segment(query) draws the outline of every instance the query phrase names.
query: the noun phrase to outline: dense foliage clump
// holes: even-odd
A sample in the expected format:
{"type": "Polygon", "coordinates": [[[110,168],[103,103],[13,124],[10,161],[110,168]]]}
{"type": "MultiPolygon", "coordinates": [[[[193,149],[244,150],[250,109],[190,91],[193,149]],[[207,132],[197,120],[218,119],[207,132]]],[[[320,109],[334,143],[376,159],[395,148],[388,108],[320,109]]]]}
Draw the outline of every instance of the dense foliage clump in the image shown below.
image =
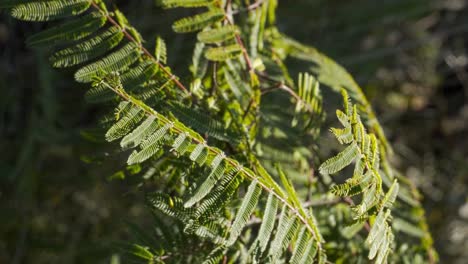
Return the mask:
{"type": "Polygon", "coordinates": [[[104,105],[112,110],[102,116],[99,129],[82,130],[82,134],[90,140],[115,142],[116,158],[124,158],[125,168],[115,174],[122,178],[128,173],[141,175],[139,182],[144,187],[147,204],[154,212],[156,233],[133,228],[140,240],[123,244],[124,252],[144,262],[191,263],[290,263],[365,262],[369,259],[377,263],[416,263],[435,262],[437,258],[416,192],[408,180],[392,167],[390,160],[393,151],[372,108],[358,84],[344,68],[314,48],[300,43],[282,33],[276,25],[277,0],[259,1],[163,0],[158,3],[165,8],[188,8],[196,14],[176,20],[171,28],[178,33],[197,33],[189,76],[180,77],[167,64],[168,45],[158,36],[154,43],[154,52],[145,48],[146,41],[119,10],[109,10],[104,0],[84,0],[0,1],[0,6],[10,8],[12,17],[27,21],[57,21],[45,30],[28,38],[26,42],[31,47],[56,46],[50,57],[53,66],[58,68],[75,67],[75,81],[90,85],[84,97],[91,103],[104,105]],[[338,143],[346,146],[334,156],[321,163],[320,144],[329,133],[321,131],[326,119],[324,104],[328,102],[322,92],[324,86],[343,97],[343,109],[336,110],[336,118],[343,127],[330,129],[338,143]],[[298,72],[292,69],[292,65],[307,65],[298,72]]]}

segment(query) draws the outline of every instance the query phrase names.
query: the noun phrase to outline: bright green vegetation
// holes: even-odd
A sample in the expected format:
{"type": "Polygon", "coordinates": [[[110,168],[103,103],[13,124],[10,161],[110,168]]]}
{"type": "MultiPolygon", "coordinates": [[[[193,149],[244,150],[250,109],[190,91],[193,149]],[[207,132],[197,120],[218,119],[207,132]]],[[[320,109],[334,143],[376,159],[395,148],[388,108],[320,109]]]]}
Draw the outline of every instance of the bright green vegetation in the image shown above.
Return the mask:
{"type": "MultiPolygon", "coordinates": [[[[76,67],[76,82],[91,84],[86,96],[88,102],[107,105],[112,111],[102,118],[101,126],[106,129],[105,138],[126,157],[126,170],[141,174],[142,183],[155,182],[162,187],[146,193],[146,201],[156,215],[155,233],[134,228],[140,239],[127,245],[125,250],[144,263],[365,263],[370,259],[377,263],[434,263],[437,259],[416,192],[410,183],[393,168],[389,161],[392,150],[376,117],[362,90],[345,69],[312,47],[299,43],[280,32],[276,26],[277,0],[262,1],[255,9],[244,1],[163,0],[159,2],[166,8],[196,8],[197,14],[174,21],[173,30],[179,33],[197,32],[190,75],[182,80],[167,64],[167,49],[171,47],[158,37],[153,54],[145,48],[146,42],[119,10],[110,10],[103,0],[33,0],[27,1],[0,1],[0,6],[10,8],[12,17],[28,21],[48,21],[67,18],[26,40],[29,46],[58,45],[49,59],[55,68],[76,67]],[[337,155],[320,164],[318,154],[319,142],[326,139],[327,132],[321,133],[325,118],[323,88],[343,96],[343,110],[336,110],[336,115],[343,128],[332,128],[331,132],[344,147],[337,155]],[[298,73],[289,70],[289,65],[297,60],[310,65],[298,73]],[[187,252],[183,250],[190,243],[200,243],[199,250],[187,252]],[[398,232],[392,225],[399,222],[398,232]]],[[[99,137],[88,131],[82,131],[88,137],[99,137]]]]}

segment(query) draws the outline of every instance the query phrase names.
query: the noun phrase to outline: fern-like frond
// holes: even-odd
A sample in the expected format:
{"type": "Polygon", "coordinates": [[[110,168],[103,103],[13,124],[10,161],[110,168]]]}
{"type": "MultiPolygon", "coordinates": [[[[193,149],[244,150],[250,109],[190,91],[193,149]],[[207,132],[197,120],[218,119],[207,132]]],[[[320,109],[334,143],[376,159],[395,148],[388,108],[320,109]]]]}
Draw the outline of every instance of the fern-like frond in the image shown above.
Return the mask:
{"type": "Polygon", "coordinates": [[[232,44],[232,45],[210,48],[205,52],[205,56],[208,60],[217,61],[224,61],[235,57],[241,54],[242,50],[241,46],[237,44],[232,44]]]}
{"type": "Polygon", "coordinates": [[[423,238],[427,235],[425,231],[419,227],[400,218],[395,218],[392,222],[392,228],[396,230],[404,233],[416,238],[423,238]]]}
{"type": "Polygon", "coordinates": [[[343,129],[333,128],[331,128],[331,131],[340,143],[341,144],[348,144],[353,141],[353,136],[351,127],[347,127],[343,129]]]}
{"type": "Polygon", "coordinates": [[[345,183],[332,186],[331,191],[333,193],[336,195],[341,196],[354,196],[360,194],[365,191],[366,191],[372,182],[372,174],[370,173],[366,173],[361,175],[361,174],[357,176],[347,180],[345,183]]]}
{"type": "Polygon", "coordinates": [[[227,68],[225,68],[224,72],[224,76],[227,84],[234,95],[239,102],[242,103],[248,100],[252,93],[252,91],[250,87],[249,88],[249,83],[243,80],[242,77],[236,74],[235,73],[239,70],[237,66],[231,61],[226,61],[227,68]]]}
{"type": "Polygon", "coordinates": [[[196,209],[196,212],[194,218],[199,219],[204,218],[208,219],[210,215],[214,215],[222,209],[225,205],[231,201],[232,197],[237,190],[243,179],[244,178],[238,177],[237,171],[231,170],[221,179],[219,183],[200,204],[196,209]]]}
{"type": "MultiPolygon", "coordinates": [[[[352,105],[345,90],[342,90],[344,102],[344,111],[337,111],[337,116],[340,122],[345,128],[340,130],[336,129],[331,130],[341,144],[350,144],[347,148],[334,157],[324,162],[319,169],[322,174],[336,173],[350,164],[354,159],[356,162],[352,178],[348,179],[345,183],[333,186],[331,191],[337,195],[346,196],[350,196],[358,194],[362,194],[362,198],[359,204],[352,207],[353,219],[359,221],[364,221],[376,217],[366,242],[370,248],[369,259],[375,259],[375,263],[384,263],[391,249],[393,241],[393,233],[388,221],[390,221],[390,208],[398,194],[398,184],[395,180],[386,195],[382,188],[382,183],[383,179],[380,173],[380,155],[379,151],[380,147],[379,142],[375,136],[367,133],[360,119],[356,105],[352,105]]],[[[353,230],[354,234],[358,230],[353,230]]]]}
{"type": "Polygon", "coordinates": [[[163,212],[168,215],[182,220],[189,221],[190,217],[193,213],[193,208],[184,208],[183,201],[179,198],[175,197],[171,197],[165,194],[159,193],[154,193],[147,196],[147,199],[153,207],[163,212]]]}
{"type": "Polygon", "coordinates": [[[214,23],[223,19],[225,15],[223,10],[219,9],[212,9],[208,11],[191,17],[183,18],[174,22],[173,27],[172,27],[174,31],[180,33],[184,33],[198,31],[214,23]]]}
{"type": "Polygon", "coordinates": [[[387,220],[390,216],[390,209],[385,211],[381,211],[377,216],[367,238],[366,243],[370,246],[369,259],[375,258],[377,254],[379,255],[375,263],[384,263],[383,261],[388,254],[389,246],[393,239],[393,235],[390,228],[387,223],[387,220]]]}
{"type": "Polygon", "coordinates": [[[285,35],[278,32],[271,32],[271,40],[276,48],[288,51],[288,55],[315,64],[311,67],[311,71],[317,75],[320,82],[332,88],[334,91],[339,92],[343,89],[346,89],[354,100],[359,104],[359,108],[363,110],[362,113],[368,125],[376,135],[386,153],[392,153],[391,147],[386,138],[383,129],[376,117],[371,105],[368,101],[362,90],[349,73],[340,65],[314,48],[300,43],[285,35]]]}
{"type": "Polygon", "coordinates": [[[296,234],[299,224],[295,218],[288,215],[288,211],[283,207],[278,226],[277,231],[274,238],[271,243],[270,249],[268,255],[269,258],[272,263],[276,263],[281,255],[284,253],[284,249],[288,246],[291,240],[296,234]]]}
{"type": "Polygon", "coordinates": [[[181,133],[174,141],[172,147],[179,155],[183,155],[186,151],[189,146],[190,146],[191,140],[187,133],[181,133]]]}
{"type": "Polygon", "coordinates": [[[104,85],[100,84],[96,84],[88,90],[86,92],[84,97],[87,102],[90,103],[99,103],[108,102],[116,99],[118,97],[104,85]]]}
{"type": "Polygon", "coordinates": [[[185,204],[186,207],[190,207],[205,197],[211,190],[222,175],[224,174],[225,170],[224,158],[225,158],[224,154],[219,154],[212,160],[211,167],[211,172],[205,180],[196,191],[185,204]]]}
{"type": "Polygon", "coordinates": [[[105,24],[106,20],[105,16],[98,12],[94,12],[74,20],[66,22],[55,27],[47,29],[28,38],[26,42],[29,46],[38,46],[49,45],[67,41],[78,40],[90,35],[95,32],[105,24]]]}
{"type": "MultiPolygon", "coordinates": [[[[292,185],[283,173],[281,177],[286,190],[283,190],[258,162],[255,164],[256,172],[242,166],[236,160],[227,157],[218,149],[208,146],[202,137],[175,119],[164,117],[145,104],[126,93],[119,81],[119,75],[114,73],[100,81],[95,82],[105,84],[129,104],[143,110],[147,115],[156,117],[159,123],[159,129],[141,143],[129,157],[128,164],[134,164],[141,163],[153,157],[160,157],[165,151],[165,147],[171,147],[172,150],[180,155],[185,155],[195,162],[202,156],[209,164],[209,174],[199,180],[200,185],[192,184],[187,193],[187,198],[183,208],[191,208],[190,214],[180,218],[185,224],[186,231],[219,243],[223,241],[210,221],[208,217],[218,213],[220,208],[226,206],[236,192],[242,179],[249,179],[252,183],[247,192],[231,227],[228,240],[223,242],[224,250],[228,248],[240,239],[242,232],[259,201],[261,190],[265,190],[269,194],[268,205],[263,219],[270,219],[262,224],[260,237],[268,237],[272,235],[275,226],[277,205],[281,203],[283,207],[281,217],[267,255],[272,259],[278,259],[282,256],[289,245],[294,246],[299,243],[295,240],[300,224],[306,226],[309,236],[313,238],[319,252],[323,252],[320,242],[322,238],[317,228],[315,219],[308,213],[304,211],[292,185]]],[[[167,202],[157,205],[162,211],[174,215],[181,213],[180,209],[168,206],[167,202]]],[[[269,246],[263,239],[256,242],[259,246],[258,250],[269,246]]],[[[125,105],[118,109],[117,113],[123,112],[125,105]]],[[[149,125],[145,124],[142,129],[149,125]]],[[[254,249],[258,247],[252,245],[254,249]]]]}
{"type": "Polygon", "coordinates": [[[113,26],[103,32],[88,40],[75,44],[74,46],[68,47],[54,53],[50,58],[50,60],[54,67],[60,68],[65,67],[69,67],[77,65],[91,60],[99,57],[106,53],[118,45],[122,40],[124,35],[118,28],[113,26]]]}
{"type": "Polygon", "coordinates": [[[158,125],[157,121],[154,117],[150,116],[136,128],[130,133],[128,134],[124,137],[123,138],[120,143],[121,147],[125,149],[138,146],[139,144],[154,132],[155,132],[158,127],[158,125]]]}
{"type": "Polygon", "coordinates": [[[130,165],[133,164],[141,163],[152,157],[154,155],[160,150],[161,146],[160,142],[163,138],[169,131],[172,126],[173,128],[173,123],[168,123],[161,127],[157,130],[140,144],[141,150],[132,152],[128,159],[127,163],[130,165]]]}
{"type": "Polygon", "coordinates": [[[382,201],[382,206],[386,208],[392,208],[393,204],[395,201],[398,195],[399,191],[399,184],[397,180],[394,180],[393,184],[391,186],[387,192],[383,200],[382,201]]]}
{"type": "Polygon", "coordinates": [[[197,145],[191,153],[189,157],[191,160],[199,164],[199,165],[203,165],[207,159],[208,156],[208,152],[207,147],[205,144],[201,143],[197,145]]]}
{"type": "Polygon", "coordinates": [[[352,163],[357,156],[358,156],[359,152],[357,144],[351,144],[345,149],[337,155],[335,157],[331,158],[323,163],[320,167],[319,169],[320,173],[325,174],[332,174],[337,172],[341,170],[345,167],[352,163]]]}
{"type": "Polygon", "coordinates": [[[208,65],[208,60],[204,57],[204,53],[206,49],[206,45],[205,44],[201,42],[197,42],[194,49],[192,57],[192,65],[190,66],[190,70],[192,74],[196,79],[195,80],[199,82],[200,79],[204,77],[207,71],[208,65]]]}
{"type": "Polygon", "coordinates": [[[29,21],[47,21],[66,17],[70,16],[74,16],[82,13],[90,7],[91,3],[89,0],[49,0],[47,1],[33,1],[28,3],[20,4],[14,7],[11,12],[12,16],[18,19],[29,21]]]}
{"type": "Polygon", "coordinates": [[[184,229],[184,232],[188,234],[194,234],[199,237],[203,239],[208,239],[206,240],[212,241],[212,243],[220,245],[224,244],[225,240],[225,239],[218,234],[219,229],[220,225],[218,224],[220,223],[215,220],[213,221],[209,221],[203,224],[203,225],[196,221],[190,220],[184,229]]]}
{"type": "Polygon", "coordinates": [[[127,44],[119,50],[114,52],[106,57],[98,61],[84,67],[79,70],[75,73],[75,79],[79,82],[88,83],[93,81],[93,79],[99,76],[103,77],[104,76],[111,72],[120,72],[126,69],[139,58],[140,54],[137,44],[132,42],[127,44]]]}
{"type": "Polygon", "coordinates": [[[296,106],[296,112],[298,112],[307,107],[310,112],[321,112],[321,97],[319,94],[319,83],[313,76],[306,73],[299,73],[298,86],[299,88],[298,95],[302,100],[298,100],[296,106]]]}
{"type": "MultiPolygon", "coordinates": [[[[299,264],[304,264],[313,263],[313,261],[318,251],[318,249],[316,241],[315,242],[313,238],[310,238],[307,244],[307,248],[299,262],[299,264]]],[[[326,258],[327,257],[321,256],[319,257],[319,261],[325,262],[326,258]]]]}
{"type": "Polygon", "coordinates": [[[137,107],[129,106],[130,109],[125,109],[121,111],[124,113],[120,113],[121,118],[107,131],[106,136],[106,140],[113,141],[118,139],[128,134],[139,122],[143,118],[144,112],[137,107]]]}
{"type": "Polygon", "coordinates": [[[240,33],[239,32],[237,27],[233,25],[227,25],[219,28],[211,29],[204,31],[198,33],[197,37],[199,41],[210,44],[223,42],[234,38],[236,34],[240,33]]]}
{"type": "Polygon", "coordinates": [[[187,107],[181,104],[174,103],[169,105],[168,104],[168,109],[181,121],[188,126],[196,131],[201,134],[205,134],[222,141],[231,142],[236,145],[240,140],[240,136],[236,134],[232,133],[228,130],[223,128],[222,123],[201,112],[196,109],[187,107]]]}
{"type": "MultiPolygon", "coordinates": [[[[184,7],[203,7],[203,13],[176,21],[173,26],[176,32],[199,32],[193,56],[190,98],[182,98],[173,88],[187,89],[167,64],[167,46],[161,38],[156,38],[154,55],[145,49],[141,35],[118,9],[108,13],[104,0],[0,0],[0,7],[12,8],[13,17],[31,21],[46,21],[75,16],[75,18],[31,37],[28,43],[37,46],[65,44],[49,58],[55,67],[66,67],[86,64],[74,74],[77,81],[86,83],[94,81],[93,87],[86,94],[86,100],[96,102],[119,103],[114,114],[106,116],[100,123],[107,128],[106,139],[112,141],[120,139],[122,150],[131,150],[124,171],[141,171],[143,179],[160,176],[169,195],[158,193],[148,195],[148,201],[155,209],[180,221],[176,229],[191,237],[207,241],[214,248],[204,263],[227,261],[231,263],[304,263],[327,263],[324,246],[332,252],[345,243],[354,249],[353,241],[325,244],[311,208],[307,211],[299,196],[306,192],[296,192],[292,180],[310,173],[311,152],[304,147],[299,150],[294,142],[286,142],[297,133],[314,136],[312,129],[318,127],[315,118],[322,115],[322,98],[319,87],[319,81],[335,90],[347,90],[357,105],[352,104],[344,92],[344,109],[336,112],[342,128],[332,128],[331,132],[345,148],[337,155],[324,162],[320,168],[321,174],[335,174],[355,162],[353,175],[343,183],[332,186],[331,193],[345,197],[361,195],[352,199],[351,210],[344,204],[333,205],[328,220],[334,228],[337,221],[354,221],[348,229],[325,228],[327,238],[333,232],[341,232],[344,237],[361,236],[360,229],[364,226],[371,226],[365,245],[369,248],[369,259],[378,264],[385,263],[394,246],[392,228],[426,240],[424,231],[403,220],[392,222],[391,209],[397,197],[416,205],[408,190],[400,193],[398,181],[392,181],[391,170],[386,162],[389,149],[382,131],[365,96],[352,78],[342,67],[313,49],[301,46],[285,37],[279,40],[274,23],[277,0],[253,2],[243,1],[187,0],[158,0],[165,8],[184,7]],[[285,64],[288,55],[317,64],[311,69],[317,78],[302,72],[295,85],[285,64]],[[289,101],[275,96],[261,96],[271,88],[288,91],[296,100],[294,112],[289,101]],[[280,160],[288,175],[278,165],[275,179],[266,169],[274,170],[268,159],[280,160]],[[281,111],[272,113],[264,110],[273,104],[281,111]],[[256,158],[257,153],[265,162],[264,168],[256,158]],[[245,57],[240,60],[229,60],[242,53],[245,57]],[[369,133],[360,118],[360,113],[368,125],[369,133]],[[235,13],[239,26],[235,26],[232,17],[235,13]],[[211,143],[226,150],[228,157],[211,143]],[[263,133],[260,143],[256,141],[259,133],[263,133]],[[261,127],[264,120],[268,120],[268,126],[261,127]],[[208,114],[202,113],[206,109],[214,109],[208,114]],[[284,124],[285,117],[293,122],[284,124]]],[[[159,261],[156,250],[136,245],[130,252],[148,261],[159,261]]],[[[177,262],[174,252],[169,252],[170,262],[177,262]]],[[[183,259],[189,262],[202,263],[203,260],[183,259]]],[[[169,237],[172,229],[162,231],[169,237]]],[[[168,247],[175,246],[170,243],[160,243],[168,247]]],[[[324,212],[318,209],[321,221],[324,212]]],[[[311,183],[311,190],[317,186],[311,183]]]]}
{"type": "Polygon", "coordinates": [[[300,261],[304,256],[307,250],[309,240],[309,237],[305,227],[301,227],[294,249],[292,253],[290,264],[298,264],[300,261]]]}
{"type": "Polygon", "coordinates": [[[136,66],[131,68],[125,72],[121,76],[121,80],[124,87],[128,87],[129,90],[134,90],[137,86],[141,85],[150,80],[155,76],[159,69],[158,66],[149,60],[145,60],[136,66]]]}
{"type": "Polygon", "coordinates": [[[257,205],[258,200],[261,193],[261,189],[258,185],[256,181],[252,181],[245,196],[243,197],[243,201],[239,210],[236,215],[236,217],[232,225],[230,231],[230,235],[226,245],[231,246],[238,238],[250,217],[257,205]]]}
{"type": "Polygon", "coordinates": [[[216,247],[207,257],[203,262],[202,264],[216,264],[220,263],[222,259],[225,254],[225,250],[227,250],[223,247],[216,247]]]}
{"type": "Polygon", "coordinates": [[[164,8],[186,7],[199,7],[208,6],[214,3],[216,1],[214,0],[161,0],[161,3],[164,8]]]}
{"type": "Polygon", "coordinates": [[[263,215],[262,223],[259,230],[258,236],[254,245],[258,244],[261,253],[263,253],[267,247],[268,244],[273,231],[276,220],[276,216],[278,207],[278,201],[271,193],[268,197],[265,209],[263,215]]]}
{"type": "Polygon", "coordinates": [[[167,61],[167,49],[165,41],[160,37],[159,36],[156,38],[155,53],[155,59],[159,62],[161,62],[165,64],[167,61]]]}

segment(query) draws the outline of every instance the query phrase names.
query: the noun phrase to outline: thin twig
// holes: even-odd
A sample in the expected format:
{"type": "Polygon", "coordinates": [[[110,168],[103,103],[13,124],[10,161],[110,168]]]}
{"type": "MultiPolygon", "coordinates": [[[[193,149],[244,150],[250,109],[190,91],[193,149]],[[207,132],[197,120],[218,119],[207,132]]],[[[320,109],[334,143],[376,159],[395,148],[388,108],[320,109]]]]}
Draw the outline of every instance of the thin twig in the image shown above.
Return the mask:
{"type": "MultiPolygon", "coordinates": [[[[241,38],[239,33],[235,33],[235,39],[237,43],[241,48],[244,59],[246,62],[247,68],[249,72],[249,73],[253,72],[253,65],[249,56],[246,48],[241,38]]],[[[232,15],[232,9],[231,0],[229,0],[226,5],[226,20],[229,25],[235,25],[232,15]]]]}

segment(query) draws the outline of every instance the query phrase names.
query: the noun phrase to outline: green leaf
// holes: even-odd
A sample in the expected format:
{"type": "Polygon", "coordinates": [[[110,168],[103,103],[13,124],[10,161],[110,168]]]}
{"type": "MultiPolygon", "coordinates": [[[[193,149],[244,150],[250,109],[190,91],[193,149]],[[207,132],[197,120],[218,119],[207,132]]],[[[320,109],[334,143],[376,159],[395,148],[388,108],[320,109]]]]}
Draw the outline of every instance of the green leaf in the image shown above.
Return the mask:
{"type": "Polygon", "coordinates": [[[371,184],[367,191],[363,193],[363,197],[361,203],[353,207],[353,211],[355,214],[355,219],[360,218],[370,209],[378,202],[377,189],[376,185],[375,184],[371,184]]]}
{"type": "Polygon", "coordinates": [[[233,93],[238,101],[241,103],[245,100],[251,96],[252,92],[249,86],[249,83],[243,80],[242,77],[235,73],[241,69],[237,67],[231,62],[233,61],[227,61],[226,63],[228,67],[229,68],[225,68],[224,73],[225,78],[227,83],[228,83],[230,89],[233,93]]]}
{"type": "Polygon", "coordinates": [[[223,19],[225,15],[223,9],[213,9],[201,14],[190,17],[183,18],[175,22],[172,27],[174,31],[180,33],[184,33],[198,31],[214,23],[223,19]]]}
{"type": "Polygon", "coordinates": [[[336,195],[345,197],[348,196],[353,196],[361,193],[368,189],[368,188],[371,184],[373,179],[372,177],[373,177],[371,173],[366,173],[366,174],[355,177],[348,179],[345,183],[332,186],[331,191],[332,193],[336,195]]]}
{"type": "Polygon", "coordinates": [[[59,42],[78,40],[90,35],[95,32],[104,25],[106,21],[106,17],[100,13],[94,12],[87,15],[71,21],[64,23],[52,28],[43,31],[28,38],[26,42],[28,46],[36,46],[49,45],[55,44],[59,42]]]}
{"type": "Polygon", "coordinates": [[[224,256],[225,256],[225,247],[221,246],[217,247],[207,256],[207,257],[203,262],[202,264],[219,264],[224,256]]]}
{"type": "Polygon", "coordinates": [[[221,122],[213,118],[209,115],[198,110],[192,107],[188,107],[180,103],[174,103],[172,104],[168,105],[168,109],[182,122],[187,126],[193,129],[201,134],[206,134],[211,137],[223,141],[229,142],[234,144],[238,144],[240,136],[236,134],[230,133],[230,131],[224,128],[221,122]]]}
{"type": "Polygon", "coordinates": [[[127,248],[127,252],[140,258],[148,260],[152,260],[155,257],[151,252],[148,247],[144,247],[136,244],[132,244],[131,247],[132,248],[127,248]]]}
{"type": "Polygon", "coordinates": [[[216,1],[214,0],[161,0],[161,3],[164,8],[168,8],[185,7],[199,7],[208,6],[214,3],[216,1]]]}
{"type": "Polygon", "coordinates": [[[213,243],[218,245],[222,245],[225,243],[225,239],[219,235],[218,234],[218,229],[219,225],[217,222],[213,221],[209,221],[203,224],[203,225],[196,221],[190,220],[186,225],[184,229],[184,232],[188,234],[193,234],[202,239],[211,241],[213,243]]]}
{"type": "Polygon", "coordinates": [[[160,148],[160,142],[163,138],[173,126],[173,123],[167,123],[150,136],[140,144],[141,150],[140,152],[134,151],[129,157],[127,163],[130,165],[144,162],[145,161],[150,158],[157,153],[160,148]]]}
{"type": "Polygon", "coordinates": [[[158,127],[158,123],[154,116],[150,116],[142,123],[129,134],[126,135],[122,140],[120,144],[122,148],[127,149],[125,148],[130,148],[138,146],[139,144],[154,132],[156,131],[158,127]]]}
{"type": "Polygon", "coordinates": [[[256,239],[252,246],[256,246],[258,245],[260,253],[263,253],[267,247],[271,236],[273,232],[276,221],[276,217],[278,206],[278,201],[271,192],[268,197],[262,220],[258,234],[256,239]]]}
{"type": "Polygon", "coordinates": [[[305,264],[314,263],[314,258],[317,253],[318,249],[316,241],[312,238],[311,237],[307,244],[308,246],[299,263],[300,264],[305,264]]]}
{"type": "Polygon", "coordinates": [[[400,218],[397,218],[393,221],[392,226],[395,230],[409,235],[418,238],[423,238],[426,234],[426,232],[419,227],[412,224],[400,218]]]}
{"type": "Polygon", "coordinates": [[[359,153],[359,150],[357,145],[353,143],[337,155],[334,157],[329,159],[322,164],[319,168],[320,173],[325,174],[332,174],[337,172],[341,170],[345,167],[349,165],[356,157],[359,153]]]}
{"type": "Polygon", "coordinates": [[[195,219],[205,218],[206,219],[220,211],[225,206],[230,203],[234,194],[237,190],[239,186],[243,179],[243,177],[239,177],[238,172],[234,170],[230,170],[220,181],[220,183],[208,194],[206,198],[201,201],[199,206],[196,209],[195,219]]]}
{"type": "Polygon", "coordinates": [[[392,234],[390,229],[387,229],[387,231],[385,234],[385,238],[384,238],[380,247],[379,250],[377,257],[375,261],[375,264],[382,264],[387,263],[387,258],[391,250],[391,247],[390,247],[393,241],[393,234],[392,234]]]}
{"type": "Polygon", "coordinates": [[[188,222],[190,218],[193,213],[193,208],[184,208],[183,202],[180,198],[176,197],[170,197],[169,195],[161,193],[154,193],[148,195],[146,199],[147,199],[150,205],[154,208],[159,210],[169,216],[174,217],[182,221],[186,221],[188,222]]]}
{"type": "Polygon", "coordinates": [[[301,204],[296,192],[292,184],[285,174],[284,173],[279,164],[276,164],[276,167],[282,183],[285,188],[288,198],[289,202],[290,200],[292,204],[298,208],[302,207],[301,206],[301,204]]]}
{"type": "Polygon", "coordinates": [[[75,78],[78,82],[87,83],[92,82],[94,78],[103,76],[111,72],[118,72],[122,71],[126,69],[140,57],[140,51],[135,43],[132,42],[127,44],[119,50],[112,53],[100,60],[84,67],[79,70],[75,73],[75,78]]]}
{"type": "Polygon", "coordinates": [[[236,44],[232,44],[232,45],[210,48],[205,52],[205,56],[208,60],[217,61],[224,61],[238,56],[242,52],[242,48],[240,45],[236,44]]]}
{"type": "Polygon", "coordinates": [[[279,222],[274,239],[271,243],[270,249],[268,254],[271,258],[273,263],[277,263],[278,259],[284,252],[284,251],[289,244],[292,238],[294,237],[299,226],[297,219],[294,217],[289,216],[286,207],[283,207],[279,222]]]}
{"type": "Polygon", "coordinates": [[[165,41],[160,37],[158,36],[156,39],[155,53],[155,57],[157,61],[162,63],[165,64],[167,63],[167,49],[165,41]]]}
{"type": "Polygon", "coordinates": [[[174,141],[174,142],[172,146],[175,151],[180,155],[183,155],[187,149],[191,142],[191,139],[187,136],[189,136],[188,133],[181,133],[174,141]]]}
{"type": "Polygon", "coordinates": [[[351,126],[349,126],[343,129],[332,128],[330,129],[331,131],[340,143],[341,144],[348,144],[352,142],[354,138],[353,137],[351,126]]]}
{"type": "Polygon", "coordinates": [[[78,43],[73,46],[63,49],[54,53],[50,58],[50,60],[54,67],[60,68],[74,66],[91,60],[99,57],[103,55],[115,47],[120,43],[123,38],[124,34],[116,27],[114,26],[88,40],[78,43]]]}
{"type": "Polygon", "coordinates": [[[226,245],[230,246],[237,240],[250,217],[257,205],[260,194],[262,189],[258,185],[257,181],[253,181],[249,186],[246,194],[243,198],[242,204],[230,229],[230,235],[226,245]]]}
{"type": "Polygon", "coordinates": [[[369,245],[373,245],[372,244],[377,238],[386,235],[383,233],[387,231],[386,230],[387,225],[386,220],[389,216],[390,214],[390,210],[385,210],[387,211],[380,211],[375,220],[365,242],[369,245]]]}
{"type": "Polygon", "coordinates": [[[294,264],[299,264],[301,260],[308,248],[308,244],[309,240],[308,231],[306,226],[303,226],[300,231],[294,247],[294,249],[289,263],[294,264]]]}
{"type": "Polygon", "coordinates": [[[299,88],[298,95],[302,100],[298,101],[296,105],[296,112],[300,111],[304,108],[308,108],[309,111],[313,112],[317,112],[321,111],[320,106],[321,108],[321,99],[319,87],[319,82],[311,75],[307,73],[300,73],[298,83],[299,88]]]}
{"type": "Polygon", "coordinates": [[[158,65],[154,64],[154,62],[150,60],[145,60],[135,67],[133,67],[121,75],[121,80],[123,87],[130,91],[135,90],[136,87],[150,81],[157,73],[159,69],[158,65]]]}
{"type": "Polygon", "coordinates": [[[86,101],[89,103],[99,103],[108,102],[116,99],[117,95],[105,85],[101,84],[97,84],[91,88],[86,92],[84,96],[86,101]]]}
{"type": "Polygon", "coordinates": [[[399,189],[399,185],[396,179],[391,186],[382,201],[383,207],[387,208],[391,208],[396,199],[398,195],[399,189]]]}
{"type": "Polygon", "coordinates": [[[49,0],[47,1],[36,1],[28,3],[20,4],[14,7],[11,12],[12,16],[18,19],[28,21],[47,21],[61,18],[65,17],[78,15],[84,12],[90,7],[91,3],[89,0],[49,0]]]}
{"type": "Polygon", "coordinates": [[[358,221],[358,222],[351,224],[353,225],[346,226],[343,228],[342,228],[340,232],[345,238],[350,239],[360,231],[364,226],[366,222],[362,222],[358,221]]]}
{"type": "Polygon", "coordinates": [[[236,34],[240,33],[239,32],[237,27],[233,25],[227,25],[222,27],[214,29],[210,29],[205,31],[199,32],[197,35],[198,40],[205,43],[210,44],[223,42],[234,38],[236,34]]]}
{"type": "Polygon", "coordinates": [[[120,119],[107,131],[106,135],[106,140],[110,142],[120,138],[126,135],[140,122],[144,115],[144,112],[138,107],[131,106],[129,110],[124,110],[124,113],[120,119]]]}
{"type": "Polygon", "coordinates": [[[189,157],[191,160],[196,162],[200,165],[203,165],[205,162],[208,156],[208,152],[205,144],[198,144],[191,153],[189,157]]]}
{"type": "Polygon", "coordinates": [[[211,172],[202,184],[188,200],[184,206],[186,207],[190,207],[205,197],[211,190],[217,182],[222,175],[223,175],[225,170],[225,166],[224,161],[225,157],[223,153],[216,155],[211,164],[211,168],[212,168],[211,172]]]}

